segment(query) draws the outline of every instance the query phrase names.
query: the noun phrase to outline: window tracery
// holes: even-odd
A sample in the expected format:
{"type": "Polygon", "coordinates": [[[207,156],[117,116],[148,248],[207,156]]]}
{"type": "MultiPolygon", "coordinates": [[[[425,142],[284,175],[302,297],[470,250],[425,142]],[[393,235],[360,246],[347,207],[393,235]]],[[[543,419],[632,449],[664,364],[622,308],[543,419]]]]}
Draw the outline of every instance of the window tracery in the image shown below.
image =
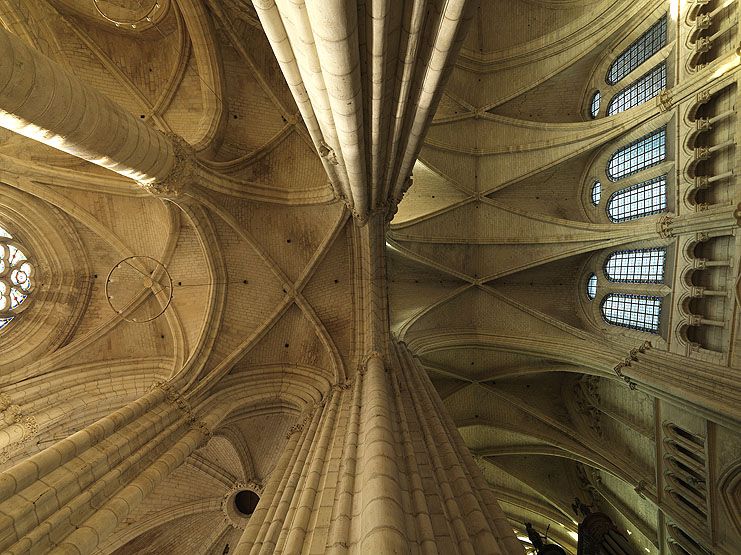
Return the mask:
{"type": "Polygon", "coordinates": [[[666,256],[666,248],[652,248],[650,249],[626,250],[613,252],[606,260],[604,268],[608,281],[630,283],[662,283],[664,279],[664,272],[666,256]]]}
{"type": "Polygon", "coordinates": [[[657,96],[666,86],[667,75],[666,70],[666,64],[663,62],[614,95],[608,104],[607,111],[608,116],[619,113],[639,105],[657,96]]]}
{"type": "Polygon", "coordinates": [[[609,198],[605,209],[609,218],[614,223],[627,221],[666,211],[667,203],[666,174],[614,192],[609,198]]]}
{"type": "Polygon", "coordinates": [[[620,54],[611,65],[606,76],[606,82],[612,86],[623,79],[666,45],[667,41],[667,18],[666,13],[662,18],[637,39],[620,54]]]}
{"type": "Polygon", "coordinates": [[[5,329],[24,307],[24,303],[32,292],[34,268],[32,263],[10,233],[4,229],[0,227],[0,330],[5,329]]]}
{"type": "Polygon", "coordinates": [[[612,182],[634,174],[664,161],[666,157],[666,127],[662,127],[618,149],[609,159],[606,170],[607,176],[612,182]]]}
{"type": "Polygon", "coordinates": [[[658,333],[662,297],[657,296],[615,293],[609,293],[603,299],[601,305],[602,314],[606,322],[615,325],[632,329],[654,333],[658,333]]]}

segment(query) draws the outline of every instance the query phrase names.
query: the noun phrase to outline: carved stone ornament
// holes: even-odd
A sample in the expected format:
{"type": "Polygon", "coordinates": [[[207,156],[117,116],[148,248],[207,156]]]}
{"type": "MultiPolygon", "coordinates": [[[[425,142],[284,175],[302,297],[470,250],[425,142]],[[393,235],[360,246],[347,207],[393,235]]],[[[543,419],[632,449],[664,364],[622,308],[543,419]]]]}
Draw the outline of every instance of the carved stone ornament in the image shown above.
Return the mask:
{"type": "Polygon", "coordinates": [[[194,148],[177,134],[167,133],[166,135],[171,141],[173,147],[175,162],[172,169],[165,179],[149,183],[141,183],[139,184],[156,197],[172,200],[182,199],[188,192],[197,175],[197,163],[194,148]]]}

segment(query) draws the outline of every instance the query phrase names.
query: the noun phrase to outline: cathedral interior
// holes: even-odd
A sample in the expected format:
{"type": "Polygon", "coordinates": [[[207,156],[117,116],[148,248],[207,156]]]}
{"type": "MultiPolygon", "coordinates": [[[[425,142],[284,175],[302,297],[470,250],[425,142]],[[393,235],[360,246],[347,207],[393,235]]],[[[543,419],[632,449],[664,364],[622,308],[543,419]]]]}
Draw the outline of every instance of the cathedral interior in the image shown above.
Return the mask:
{"type": "Polygon", "coordinates": [[[740,51],[739,0],[0,0],[0,552],[80,554],[414,554],[737,555],[741,552],[741,186],[741,149],[737,150],[740,51]]]}

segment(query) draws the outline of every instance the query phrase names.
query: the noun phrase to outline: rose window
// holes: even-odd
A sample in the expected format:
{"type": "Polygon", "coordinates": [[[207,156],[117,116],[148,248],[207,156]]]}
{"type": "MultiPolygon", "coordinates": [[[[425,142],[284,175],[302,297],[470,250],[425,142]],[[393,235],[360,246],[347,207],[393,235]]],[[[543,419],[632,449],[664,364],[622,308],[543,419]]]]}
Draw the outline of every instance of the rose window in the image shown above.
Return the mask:
{"type": "Polygon", "coordinates": [[[19,244],[15,241],[10,233],[0,227],[0,330],[6,327],[28,304],[28,298],[33,289],[33,281],[34,267],[19,244]]]}

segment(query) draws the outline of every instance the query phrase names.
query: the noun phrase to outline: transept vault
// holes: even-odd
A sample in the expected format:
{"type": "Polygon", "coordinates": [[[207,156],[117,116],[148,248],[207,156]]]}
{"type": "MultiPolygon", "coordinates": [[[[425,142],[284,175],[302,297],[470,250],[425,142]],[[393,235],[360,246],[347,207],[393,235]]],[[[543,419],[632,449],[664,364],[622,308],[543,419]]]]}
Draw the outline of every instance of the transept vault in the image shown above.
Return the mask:
{"type": "Polygon", "coordinates": [[[738,83],[741,50],[738,0],[406,0],[400,3],[314,0],[0,0],[0,552],[87,554],[429,553],[510,554],[542,552],[541,536],[568,554],[734,555],[741,552],[741,320],[738,83]]]}

